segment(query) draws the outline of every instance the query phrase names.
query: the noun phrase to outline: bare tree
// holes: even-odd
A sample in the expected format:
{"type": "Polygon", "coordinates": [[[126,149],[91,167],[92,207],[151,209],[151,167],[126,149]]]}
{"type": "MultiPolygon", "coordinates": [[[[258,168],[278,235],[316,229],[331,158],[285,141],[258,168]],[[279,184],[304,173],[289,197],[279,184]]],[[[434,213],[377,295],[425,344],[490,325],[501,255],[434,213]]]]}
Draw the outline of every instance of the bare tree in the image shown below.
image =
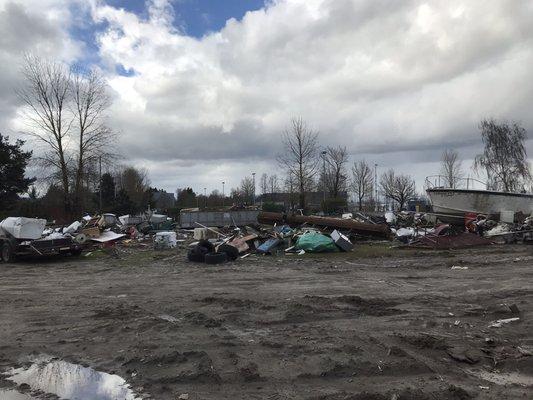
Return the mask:
{"type": "Polygon", "coordinates": [[[416,195],[416,188],[414,180],[410,176],[401,174],[396,176],[393,169],[389,169],[387,172],[383,173],[380,179],[380,187],[385,196],[391,199],[397,203],[400,210],[402,210],[407,202],[416,195]]]}
{"type": "Polygon", "coordinates": [[[115,178],[118,187],[126,192],[130,199],[134,204],[136,208],[140,210],[147,206],[150,199],[147,196],[150,182],[147,176],[147,171],[144,169],[140,169],[130,166],[120,168],[115,178]]]}
{"type": "Polygon", "coordinates": [[[110,104],[104,79],[96,72],[83,73],[79,71],[72,71],[67,65],[27,55],[24,61],[22,72],[26,82],[17,92],[26,106],[25,115],[29,124],[28,134],[43,146],[43,151],[38,156],[43,171],[49,171],[47,178],[60,182],[64,197],[65,211],[70,212],[79,211],[83,195],[84,184],[88,187],[98,158],[106,164],[114,157],[110,145],[115,136],[105,124],[105,113],[110,104]]]}
{"type": "Polygon", "coordinates": [[[301,118],[292,119],[292,127],[284,131],[282,140],[285,147],[284,153],[278,156],[278,164],[286,169],[287,174],[295,179],[299,195],[299,204],[300,208],[304,209],[306,205],[306,194],[312,186],[316,174],[318,170],[317,155],[317,150],[318,132],[309,129],[306,124],[301,118]]]}
{"type": "Polygon", "coordinates": [[[269,176],[269,180],[268,182],[269,186],[269,190],[272,198],[273,199],[274,192],[275,193],[276,193],[280,191],[278,180],[278,178],[276,174],[269,176]]]}
{"type": "Polygon", "coordinates": [[[459,158],[459,155],[457,151],[449,149],[446,149],[443,153],[441,159],[441,167],[442,173],[446,180],[447,185],[451,188],[456,188],[464,175],[462,168],[462,162],[459,158]]]}
{"type": "Polygon", "coordinates": [[[337,198],[340,192],[346,189],[347,178],[346,169],[346,164],[348,161],[348,155],[346,147],[337,146],[339,147],[327,147],[325,158],[326,163],[325,180],[326,186],[332,198],[337,198]]]}
{"type": "Polygon", "coordinates": [[[285,190],[288,194],[288,203],[290,210],[294,210],[296,202],[296,180],[293,174],[289,173],[286,177],[284,182],[285,188],[285,190]]]}
{"type": "Polygon", "coordinates": [[[359,210],[362,210],[362,203],[364,198],[371,194],[372,194],[374,181],[373,177],[373,173],[371,168],[364,160],[358,162],[354,162],[352,169],[352,175],[351,188],[357,197],[358,201],[358,206],[359,210]]]}
{"type": "Polygon", "coordinates": [[[260,189],[263,196],[263,197],[268,193],[269,189],[268,175],[265,173],[263,173],[260,178],[260,189]]]}
{"type": "Polygon", "coordinates": [[[69,172],[68,166],[69,160],[67,153],[68,138],[70,133],[73,118],[68,109],[71,73],[64,64],[44,60],[27,54],[24,61],[22,72],[25,79],[25,84],[17,90],[18,97],[26,104],[25,116],[28,123],[27,134],[37,140],[37,142],[44,146],[44,152],[37,157],[42,167],[42,171],[49,171],[47,178],[56,179],[61,183],[64,199],[64,208],[68,213],[71,208],[69,172]]]}
{"type": "Polygon", "coordinates": [[[108,164],[116,157],[110,145],[115,138],[115,134],[106,124],[106,111],[110,105],[110,100],[106,90],[107,86],[101,75],[94,71],[85,74],[81,72],[72,75],[71,81],[72,103],[72,110],[77,128],[77,143],[76,166],[74,176],[74,204],[81,206],[81,192],[84,176],[88,171],[89,166],[97,161],[108,164]]]}
{"type": "Polygon", "coordinates": [[[242,198],[249,204],[252,204],[253,200],[254,190],[254,182],[252,178],[247,176],[241,180],[240,188],[239,189],[241,193],[242,198]]]}
{"type": "Polygon", "coordinates": [[[481,134],[484,145],[484,152],[476,157],[474,163],[474,167],[477,171],[481,168],[486,170],[489,186],[495,190],[502,190],[508,192],[523,190],[525,186],[531,182],[531,172],[524,143],[527,138],[527,134],[526,130],[516,123],[498,122],[492,119],[481,121],[480,126],[481,134]]]}

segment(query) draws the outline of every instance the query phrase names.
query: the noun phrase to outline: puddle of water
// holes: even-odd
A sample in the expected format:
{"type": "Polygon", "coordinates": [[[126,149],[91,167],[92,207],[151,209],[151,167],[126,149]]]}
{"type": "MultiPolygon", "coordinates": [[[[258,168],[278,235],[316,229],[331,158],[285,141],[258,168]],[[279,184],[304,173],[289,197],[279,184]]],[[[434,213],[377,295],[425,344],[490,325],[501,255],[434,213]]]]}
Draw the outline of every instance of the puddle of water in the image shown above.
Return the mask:
{"type": "Polygon", "coordinates": [[[480,378],[498,385],[512,385],[527,386],[533,386],[533,377],[515,372],[505,373],[497,373],[485,371],[480,371],[475,373],[476,376],[480,377],[480,378]]]}
{"type": "Polygon", "coordinates": [[[23,394],[17,391],[8,389],[0,389],[0,399],[5,400],[32,400],[36,398],[30,396],[26,394],[23,394]]]}
{"type": "MultiPolygon", "coordinates": [[[[33,364],[26,368],[14,368],[7,372],[7,379],[19,384],[28,384],[32,390],[40,390],[46,393],[54,394],[63,399],[80,400],[88,399],[101,400],[139,400],[124,379],[119,376],[97,371],[93,369],[70,363],[50,357],[41,357],[30,360],[33,364]]],[[[30,397],[13,397],[13,400],[26,400],[30,397]]]]}

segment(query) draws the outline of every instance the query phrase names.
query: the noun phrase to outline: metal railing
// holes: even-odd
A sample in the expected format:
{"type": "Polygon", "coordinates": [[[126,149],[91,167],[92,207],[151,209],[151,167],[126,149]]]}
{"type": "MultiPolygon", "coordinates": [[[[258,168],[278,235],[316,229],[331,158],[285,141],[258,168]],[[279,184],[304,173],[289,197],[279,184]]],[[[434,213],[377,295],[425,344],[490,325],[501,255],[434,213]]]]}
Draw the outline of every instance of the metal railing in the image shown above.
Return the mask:
{"type": "Polygon", "coordinates": [[[456,183],[454,187],[451,186],[446,176],[442,175],[434,175],[426,177],[424,185],[424,190],[436,188],[455,189],[486,190],[487,186],[486,182],[481,181],[477,179],[469,177],[465,178],[458,178],[456,183]]]}

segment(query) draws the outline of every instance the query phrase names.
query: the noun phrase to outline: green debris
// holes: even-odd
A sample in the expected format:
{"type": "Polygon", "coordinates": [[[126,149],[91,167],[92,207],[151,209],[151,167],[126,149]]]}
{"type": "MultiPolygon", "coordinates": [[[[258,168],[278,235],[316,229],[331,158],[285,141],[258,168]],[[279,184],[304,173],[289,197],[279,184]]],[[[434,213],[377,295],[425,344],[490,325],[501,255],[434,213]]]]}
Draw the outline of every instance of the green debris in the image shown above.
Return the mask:
{"type": "Polygon", "coordinates": [[[329,237],[324,235],[317,232],[307,232],[300,236],[296,244],[295,249],[299,250],[303,250],[306,252],[315,253],[330,252],[334,252],[339,251],[333,240],[329,237]]]}

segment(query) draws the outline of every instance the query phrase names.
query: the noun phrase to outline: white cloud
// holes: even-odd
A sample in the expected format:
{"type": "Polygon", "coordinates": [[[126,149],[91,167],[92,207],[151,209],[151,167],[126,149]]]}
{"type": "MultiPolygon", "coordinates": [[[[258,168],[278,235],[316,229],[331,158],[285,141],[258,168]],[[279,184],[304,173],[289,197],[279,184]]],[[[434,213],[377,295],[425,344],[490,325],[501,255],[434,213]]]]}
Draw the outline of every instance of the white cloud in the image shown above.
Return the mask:
{"type": "Polygon", "coordinates": [[[404,171],[419,176],[424,168],[416,164],[402,163],[402,158],[427,163],[439,155],[443,148],[471,146],[468,151],[476,152],[478,120],[488,116],[520,120],[529,131],[533,131],[533,120],[527,107],[533,100],[532,72],[533,58],[533,2],[472,1],[319,0],[273,0],[263,9],[247,13],[241,21],[229,20],[223,29],[199,39],[188,37],[172,24],[174,12],[166,0],[149,0],[147,18],[107,5],[102,1],[91,2],[94,22],[108,24],[98,37],[100,56],[115,94],[110,123],[123,133],[121,147],[129,161],[146,165],[152,173],[152,182],[172,190],[175,186],[218,187],[221,177],[237,182],[245,171],[261,168],[257,173],[275,171],[274,154],[280,150],[279,135],[292,116],[301,116],[320,132],[323,145],[345,144],[354,156],[378,161],[383,167],[401,164],[404,171]],[[114,71],[117,64],[136,72],[132,77],[117,76],[114,71]]]}
{"type": "Polygon", "coordinates": [[[13,122],[19,102],[15,94],[15,90],[21,83],[20,70],[24,54],[29,53],[39,54],[45,57],[55,58],[66,61],[71,61],[79,55],[80,49],[78,44],[70,38],[67,32],[69,17],[69,13],[65,1],[55,0],[43,0],[38,7],[26,0],[0,0],[0,132],[10,135],[16,135],[16,131],[13,131],[13,122]]]}

